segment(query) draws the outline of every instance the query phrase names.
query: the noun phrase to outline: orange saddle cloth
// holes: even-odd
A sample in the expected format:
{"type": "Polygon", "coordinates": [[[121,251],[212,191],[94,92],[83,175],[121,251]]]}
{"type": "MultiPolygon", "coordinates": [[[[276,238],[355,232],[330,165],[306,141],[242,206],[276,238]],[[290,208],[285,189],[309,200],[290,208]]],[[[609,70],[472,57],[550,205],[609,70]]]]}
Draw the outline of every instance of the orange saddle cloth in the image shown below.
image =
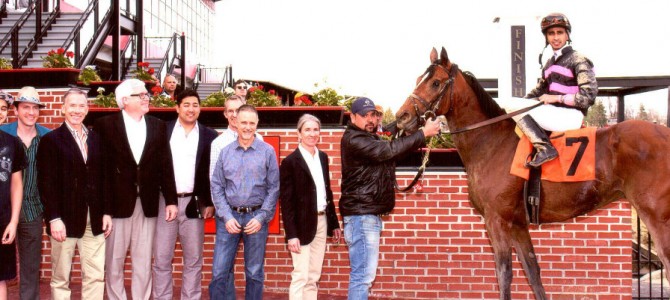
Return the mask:
{"type": "MultiPolygon", "coordinates": [[[[575,182],[595,180],[595,149],[596,127],[588,127],[581,129],[563,132],[556,132],[552,133],[550,140],[559,153],[557,158],[542,165],[542,172],[541,179],[556,182],[575,182]]],[[[529,169],[524,166],[533,150],[533,146],[524,134],[519,141],[511,168],[510,174],[529,180],[529,169]]]]}

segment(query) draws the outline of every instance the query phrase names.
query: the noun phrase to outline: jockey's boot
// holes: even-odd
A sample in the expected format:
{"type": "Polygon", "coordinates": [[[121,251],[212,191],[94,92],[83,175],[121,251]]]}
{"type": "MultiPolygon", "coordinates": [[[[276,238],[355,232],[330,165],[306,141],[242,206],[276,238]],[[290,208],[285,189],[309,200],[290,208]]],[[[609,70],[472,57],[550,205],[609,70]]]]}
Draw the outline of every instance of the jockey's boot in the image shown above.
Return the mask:
{"type": "Polygon", "coordinates": [[[517,122],[517,124],[521,130],[528,138],[536,150],[536,153],[531,161],[526,163],[526,167],[538,167],[543,164],[554,159],[558,156],[558,153],[551,143],[546,133],[536,122],[530,115],[526,115],[517,122]]]}

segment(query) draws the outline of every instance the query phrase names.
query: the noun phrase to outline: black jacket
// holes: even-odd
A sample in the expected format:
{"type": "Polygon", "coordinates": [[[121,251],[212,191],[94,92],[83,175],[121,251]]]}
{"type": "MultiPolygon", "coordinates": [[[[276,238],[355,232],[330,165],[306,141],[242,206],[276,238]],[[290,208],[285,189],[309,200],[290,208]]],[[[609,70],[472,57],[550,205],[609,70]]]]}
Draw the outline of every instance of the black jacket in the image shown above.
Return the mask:
{"type": "Polygon", "coordinates": [[[390,141],[383,140],[377,135],[360,129],[351,123],[349,123],[343,135],[341,142],[342,176],[342,194],[339,204],[341,216],[354,215],[377,214],[389,213],[395,206],[395,161],[399,158],[420,147],[425,144],[425,138],[422,131],[390,141]]]}
{"type": "Polygon", "coordinates": [[[110,214],[110,204],[103,201],[101,186],[102,182],[102,162],[99,136],[95,132],[89,131],[87,139],[87,159],[84,163],[81,151],[68,127],[63,123],[60,127],[48,133],[41,138],[38,149],[36,158],[38,174],[38,186],[42,202],[45,208],[46,233],[50,235],[50,221],[59,218],[65,224],[67,237],[80,238],[84,235],[87,221],[87,213],[90,214],[91,229],[94,236],[103,233],[102,224],[103,214],[110,214]]]}
{"type": "MultiPolygon", "coordinates": [[[[216,131],[198,122],[199,133],[199,138],[196,157],[196,166],[193,191],[194,196],[197,196],[197,201],[202,201],[202,205],[208,207],[213,205],[211,197],[209,174],[210,155],[211,143],[218,135],[216,131]]],[[[167,123],[167,129],[166,133],[168,142],[170,141],[173,132],[176,125],[177,120],[173,120],[167,123]]],[[[187,215],[187,217],[193,217],[187,215]]]]}
{"type": "Polygon", "coordinates": [[[94,131],[100,134],[102,143],[103,175],[103,199],[111,205],[111,217],[116,218],[126,218],[131,217],[135,208],[136,199],[139,195],[145,217],[158,217],[159,193],[162,193],[165,199],[166,205],[177,205],[175,180],[170,148],[166,133],[166,126],[163,121],[145,114],[147,136],[139,165],[135,160],[129,144],[122,113],[120,112],[97,119],[94,126],[94,131]]]}
{"type": "MultiPolygon", "coordinates": [[[[316,188],[311,174],[309,168],[298,148],[282,161],[280,169],[280,193],[282,218],[284,225],[286,237],[286,241],[297,237],[300,241],[300,245],[306,245],[311,243],[315,237],[317,226],[317,211],[316,188]]],[[[323,152],[319,150],[319,156],[322,167],[323,174],[326,190],[326,202],[327,232],[328,236],[332,236],[332,231],[339,228],[339,223],[336,214],[333,199],[333,195],[330,183],[328,156],[323,152]]]]}

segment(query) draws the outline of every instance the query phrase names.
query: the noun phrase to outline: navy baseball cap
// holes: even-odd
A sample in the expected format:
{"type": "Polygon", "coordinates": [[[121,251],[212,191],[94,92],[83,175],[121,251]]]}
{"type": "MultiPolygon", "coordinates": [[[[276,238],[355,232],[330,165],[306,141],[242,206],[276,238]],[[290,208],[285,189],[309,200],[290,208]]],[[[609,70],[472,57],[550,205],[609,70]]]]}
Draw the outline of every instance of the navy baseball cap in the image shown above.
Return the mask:
{"type": "Polygon", "coordinates": [[[370,99],[365,97],[360,97],[353,102],[351,110],[353,114],[354,113],[362,116],[366,115],[369,111],[375,111],[376,109],[374,102],[370,99]]]}

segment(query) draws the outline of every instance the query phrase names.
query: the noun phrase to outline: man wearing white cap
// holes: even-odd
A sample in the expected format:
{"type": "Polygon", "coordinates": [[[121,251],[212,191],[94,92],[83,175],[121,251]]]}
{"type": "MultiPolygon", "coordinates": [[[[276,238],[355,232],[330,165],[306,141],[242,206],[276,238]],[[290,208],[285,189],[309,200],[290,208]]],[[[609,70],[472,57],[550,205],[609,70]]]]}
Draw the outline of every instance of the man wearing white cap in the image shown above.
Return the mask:
{"type": "Polygon", "coordinates": [[[1,126],[0,129],[20,139],[23,143],[27,164],[23,174],[23,198],[20,217],[17,232],[18,249],[19,253],[20,293],[20,299],[39,299],[39,268],[41,260],[41,247],[43,227],[43,213],[44,209],[39,196],[36,178],[36,156],[39,142],[42,136],[50,131],[45,127],[37,124],[40,110],[44,106],[40,101],[39,95],[35,88],[27,86],[22,88],[13,102],[15,115],[17,116],[17,121],[1,126]]]}

